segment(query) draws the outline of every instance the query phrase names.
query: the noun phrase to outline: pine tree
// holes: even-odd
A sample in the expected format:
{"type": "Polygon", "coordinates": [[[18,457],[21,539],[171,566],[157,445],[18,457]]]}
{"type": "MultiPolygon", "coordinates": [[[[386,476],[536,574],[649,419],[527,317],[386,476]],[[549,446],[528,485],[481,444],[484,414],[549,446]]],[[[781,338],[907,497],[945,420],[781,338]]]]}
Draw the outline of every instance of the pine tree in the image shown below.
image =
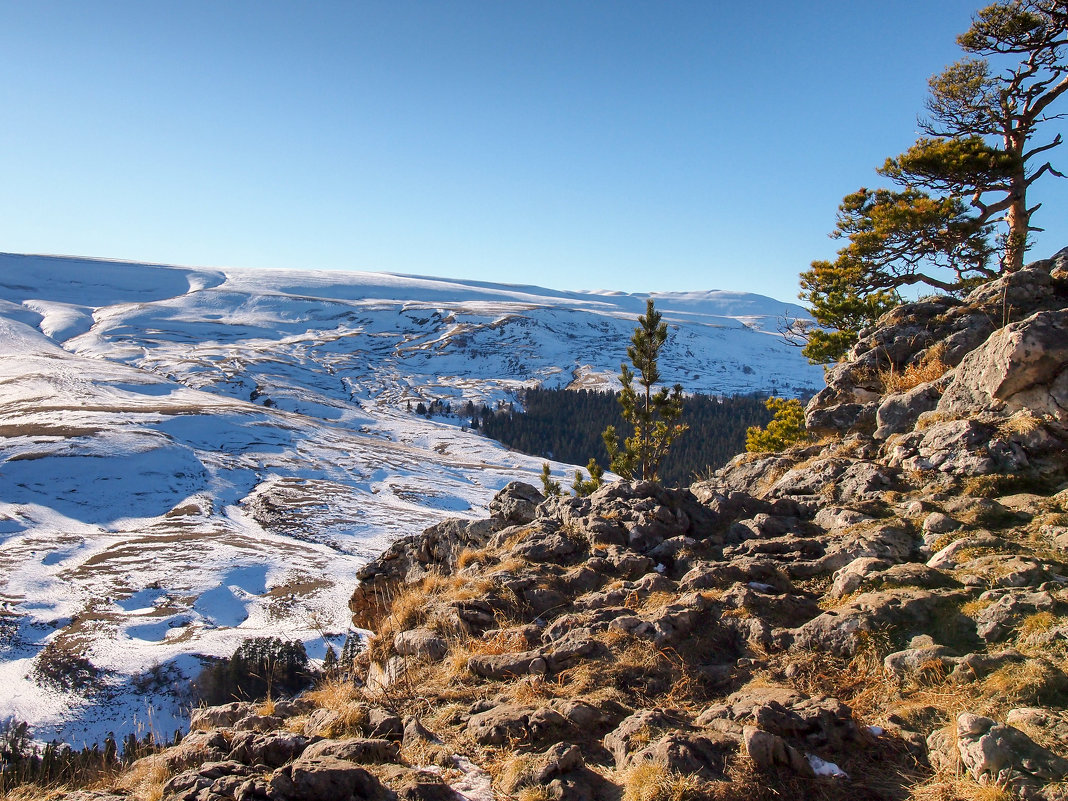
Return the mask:
{"type": "Polygon", "coordinates": [[[590,495],[600,487],[603,482],[603,477],[604,469],[597,463],[596,459],[591,458],[587,465],[587,470],[589,474],[589,479],[583,479],[581,470],[577,469],[574,475],[574,481],[572,487],[577,497],[584,497],[590,495]]]}
{"type": "Polygon", "coordinates": [[[562,494],[562,488],[559,482],[551,479],[551,469],[548,462],[544,462],[542,466],[541,479],[543,490],[543,494],[547,497],[557,496],[562,494]]]}
{"type": "Polygon", "coordinates": [[[633,434],[621,442],[613,425],[604,430],[603,437],[610,459],[610,468],[627,480],[657,480],[660,463],[675,440],[688,429],[686,425],[677,422],[682,413],[683,398],[681,385],[676,384],[670,392],[665,388],[654,391],[661,378],[658,367],[658,357],[668,337],[667,325],[649,297],[645,314],[639,317],[627,354],[637,373],[633,372],[625,363],[621,365],[620,379],[623,386],[619,399],[625,421],[633,427],[633,434]],[[640,393],[633,388],[635,378],[641,389],[640,393]]]}
{"type": "Polygon", "coordinates": [[[333,675],[337,672],[338,662],[337,655],[332,645],[328,643],[326,652],[323,659],[322,668],[324,672],[329,676],[333,675]]]}
{"type": "Polygon", "coordinates": [[[774,412],[773,419],[763,428],[754,426],[747,429],[746,442],[746,452],[777,452],[809,440],[805,425],[804,408],[799,399],[784,399],[776,397],[769,397],[765,404],[768,410],[774,412]]]}

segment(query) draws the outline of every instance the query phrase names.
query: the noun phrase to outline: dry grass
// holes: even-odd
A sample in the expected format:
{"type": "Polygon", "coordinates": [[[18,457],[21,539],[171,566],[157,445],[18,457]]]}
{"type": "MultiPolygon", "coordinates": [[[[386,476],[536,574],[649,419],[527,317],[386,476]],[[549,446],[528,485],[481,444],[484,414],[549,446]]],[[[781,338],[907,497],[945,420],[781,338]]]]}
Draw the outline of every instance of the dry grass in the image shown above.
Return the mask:
{"type": "Polygon", "coordinates": [[[645,598],[641,598],[637,592],[628,594],[624,602],[625,607],[639,613],[649,612],[660,609],[676,601],[678,597],[675,593],[660,591],[648,594],[645,598]]]}
{"type": "Polygon", "coordinates": [[[928,348],[924,353],[919,362],[907,366],[904,371],[899,373],[892,367],[888,370],[880,370],[877,376],[884,394],[898,394],[909,390],[921,384],[938,379],[951,368],[944,360],[945,346],[939,343],[928,348]]]}
{"type": "Polygon", "coordinates": [[[931,779],[913,788],[909,797],[911,801],[1015,801],[1015,796],[1003,787],[987,784],[980,784],[966,775],[953,775],[939,774],[931,779]]]}
{"type": "Polygon", "coordinates": [[[535,757],[528,753],[513,752],[502,759],[496,766],[494,774],[497,787],[508,795],[513,795],[522,788],[527,787],[534,784],[535,772],[537,761],[535,757]]]}
{"type": "Polygon", "coordinates": [[[708,797],[708,784],[695,775],[686,775],[674,772],[661,763],[654,761],[646,761],[638,764],[627,771],[623,779],[624,790],[622,801],[699,801],[708,797]]]}
{"type": "Polygon", "coordinates": [[[522,788],[516,796],[517,801],[554,801],[554,796],[551,795],[547,787],[541,786],[535,786],[522,788]]]}
{"type": "Polygon", "coordinates": [[[995,602],[991,599],[976,599],[966,602],[961,606],[960,610],[962,614],[973,619],[985,609],[995,602]]]}
{"type": "Polygon", "coordinates": [[[124,790],[139,801],[159,801],[163,796],[163,789],[164,785],[171,775],[168,769],[166,759],[161,755],[153,755],[137,761],[132,766],[119,776],[114,784],[115,788],[124,790]]]}
{"type": "Polygon", "coordinates": [[[54,801],[64,796],[71,791],[70,788],[63,787],[51,788],[45,788],[32,784],[25,784],[1,794],[2,801],[54,801]]]}
{"type": "Polygon", "coordinates": [[[1046,611],[1039,611],[1028,616],[1022,621],[1019,627],[1019,633],[1022,638],[1027,638],[1041,634],[1051,629],[1058,619],[1053,613],[1046,611]]]}
{"type": "Polygon", "coordinates": [[[521,678],[508,688],[508,695],[517,703],[527,705],[534,705],[541,704],[548,700],[562,697],[566,697],[570,694],[565,687],[556,679],[547,679],[543,676],[526,676],[521,678]]]}
{"type": "Polygon", "coordinates": [[[998,426],[998,432],[1002,437],[1010,438],[1014,435],[1025,436],[1032,433],[1040,428],[1044,422],[1039,417],[1035,416],[1031,410],[1025,408],[1017,412],[998,426]]]}
{"type": "Polygon", "coordinates": [[[486,565],[492,561],[491,552],[487,548],[480,549],[464,548],[457,557],[456,562],[456,567],[458,571],[474,565],[486,565]]]}
{"type": "Polygon", "coordinates": [[[306,695],[319,707],[336,712],[338,716],[327,724],[317,733],[322,736],[331,737],[359,734],[368,724],[368,710],[361,690],[349,682],[338,679],[328,679],[306,695]]]}
{"type": "Polygon", "coordinates": [[[951,413],[943,411],[932,410],[920,414],[914,426],[914,430],[919,431],[923,431],[935,425],[957,419],[957,416],[951,413]]]}
{"type": "Polygon", "coordinates": [[[981,684],[981,692],[993,705],[997,712],[1003,714],[1013,707],[1052,704],[1058,701],[1063,701],[1063,696],[1068,688],[1064,673],[1043,661],[1035,659],[1029,659],[1023,662],[1007,664],[996,670],[984,679],[981,684]]]}

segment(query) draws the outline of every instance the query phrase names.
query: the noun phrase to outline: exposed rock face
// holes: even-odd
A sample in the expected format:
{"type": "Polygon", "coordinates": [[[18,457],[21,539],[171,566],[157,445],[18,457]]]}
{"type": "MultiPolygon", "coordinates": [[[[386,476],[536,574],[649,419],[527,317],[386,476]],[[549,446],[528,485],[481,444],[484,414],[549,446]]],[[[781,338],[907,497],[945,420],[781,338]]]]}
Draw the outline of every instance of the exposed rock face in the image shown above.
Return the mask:
{"type": "Polygon", "coordinates": [[[156,757],[171,773],[163,801],[309,801],[320,798],[494,798],[615,799],[652,764],[673,781],[699,783],[690,797],[907,798],[914,783],[944,781],[946,799],[961,776],[1034,799],[1066,799],[1068,719],[1068,249],[1055,262],[1007,276],[960,299],[938,298],[900,306],[867,331],[807,408],[808,426],[829,439],[780,454],[743,455],[690,489],[669,490],[645,481],[608,483],[587,498],[544,497],[530,485],[512,483],[495,498],[488,521],[452,520],[399,541],[361,571],[351,603],[355,624],[376,630],[371,649],[356,662],[363,699],[341,710],[277,703],[269,716],[244,703],[195,712],[192,733],[181,746],[156,757]],[[939,364],[920,384],[888,394],[885,372],[939,364]]]}
{"type": "Polygon", "coordinates": [[[864,331],[846,360],[827,372],[827,388],[816,395],[805,412],[809,429],[818,435],[850,432],[875,433],[880,440],[909,429],[920,415],[933,409],[955,417],[1028,409],[1036,416],[1054,415],[1064,427],[1066,382],[1068,281],[1064,273],[1065,251],[1053,258],[979,287],[961,301],[944,297],[903,305],[887,313],[874,328],[864,331]],[[879,377],[904,372],[909,366],[921,363],[931,348],[937,348],[943,362],[953,369],[951,378],[939,378],[886,398],[879,377]]]}

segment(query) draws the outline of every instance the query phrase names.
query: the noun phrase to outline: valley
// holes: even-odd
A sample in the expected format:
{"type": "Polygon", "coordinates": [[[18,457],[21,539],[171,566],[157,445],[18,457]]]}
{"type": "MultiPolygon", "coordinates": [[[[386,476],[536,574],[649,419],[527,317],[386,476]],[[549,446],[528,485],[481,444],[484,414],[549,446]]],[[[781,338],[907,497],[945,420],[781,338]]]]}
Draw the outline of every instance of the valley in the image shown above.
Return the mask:
{"type": "MultiPolygon", "coordinates": [[[[28,720],[38,738],[93,743],[108,733],[151,729],[166,738],[183,725],[189,699],[184,688],[204,657],[229,655],[244,638],[269,635],[302,640],[315,659],[349,634],[348,600],[356,571],[393,541],[449,517],[480,517],[493,494],[511,480],[536,481],[542,460],[517,454],[471,431],[459,416],[426,419],[407,410],[418,402],[496,404],[528,386],[611,388],[644,297],[365,273],[196,269],[0,253],[0,576],[0,717],[28,720]],[[40,680],[44,652],[87,659],[96,673],[89,687],[40,680]]],[[[654,296],[673,330],[660,367],[667,381],[697,392],[728,394],[757,391],[800,394],[821,384],[823,375],[777,336],[777,318],[804,314],[800,308],[757,295],[708,291],[654,296]]]]}

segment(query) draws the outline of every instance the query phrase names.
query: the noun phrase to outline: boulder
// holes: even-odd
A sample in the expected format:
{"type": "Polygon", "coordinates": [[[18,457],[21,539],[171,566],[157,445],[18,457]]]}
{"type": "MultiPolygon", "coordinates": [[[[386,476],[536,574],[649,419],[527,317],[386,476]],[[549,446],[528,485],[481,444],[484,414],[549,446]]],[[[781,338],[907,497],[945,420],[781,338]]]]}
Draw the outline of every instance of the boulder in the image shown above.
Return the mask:
{"type": "Polygon", "coordinates": [[[1040,746],[1018,729],[975,714],[963,713],[957,719],[958,737],[957,744],[960,760],[975,781],[999,785],[1019,791],[1026,788],[1033,791],[1048,783],[1068,780],[1068,760],[1040,746]]]}
{"type": "Polygon", "coordinates": [[[849,707],[830,696],[808,696],[792,688],[780,686],[759,686],[745,688],[730,695],[725,702],[708,707],[696,720],[698,726],[714,726],[716,721],[725,721],[730,729],[740,733],[743,726],[751,725],[760,730],[792,740],[806,748],[828,747],[838,749],[858,739],[858,730],[849,707]]]}
{"type": "Polygon", "coordinates": [[[382,739],[358,738],[348,738],[344,739],[325,739],[314,742],[303,751],[301,758],[307,760],[323,757],[334,757],[359,764],[368,764],[391,763],[399,761],[399,744],[393,741],[382,739]]]}
{"type": "Polygon", "coordinates": [[[514,742],[521,742],[530,740],[529,722],[530,714],[534,711],[532,707],[509,704],[502,704],[471,715],[467,724],[467,731],[476,742],[482,745],[503,745],[514,742]]]}
{"type": "Polygon", "coordinates": [[[448,644],[444,639],[431,630],[424,628],[418,628],[396,633],[394,637],[394,650],[400,655],[421,657],[433,661],[441,660],[448,652],[448,644]]]}
{"type": "Polygon", "coordinates": [[[1003,410],[1008,413],[1025,408],[1038,417],[1050,415],[1064,424],[1068,420],[1068,309],[1036,312],[1025,320],[1010,324],[992,334],[984,344],[964,358],[938,404],[937,411],[957,418],[991,410],[1003,410]]]}
{"type": "Polygon", "coordinates": [[[254,773],[254,769],[239,762],[225,760],[205,764],[196,769],[186,771],[172,777],[165,782],[162,789],[163,798],[172,801],[201,801],[205,798],[233,795],[236,788],[245,782],[246,778],[254,773]]]}
{"type": "Polygon", "coordinates": [[[872,436],[878,440],[884,440],[893,435],[911,431],[921,414],[935,409],[945,388],[952,379],[947,375],[937,380],[921,384],[905,392],[888,396],[880,404],[876,413],[877,428],[872,436]]]}
{"type": "Polygon", "coordinates": [[[508,484],[494,496],[489,505],[489,509],[491,517],[517,524],[526,524],[535,520],[537,507],[545,500],[545,496],[532,485],[516,481],[508,484]]]}
{"type": "Polygon", "coordinates": [[[393,795],[373,774],[349,761],[326,756],[307,760],[298,760],[274,773],[269,782],[271,797],[288,801],[321,801],[326,798],[335,801],[389,801],[393,795]]]}
{"type": "Polygon", "coordinates": [[[532,673],[544,674],[547,670],[545,657],[541,650],[531,650],[526,652],[506,654],[486,654],[471,656],[468,661],[468,669],[477,676],[498,680],[516,677],[532,673]]]}
{"type": "Polygon", "coordinates": [[[949,624],[964,626],[966,620],[945,620],[946,610],[952,602],[962,600],[961,594],[950,591],[939,592],[920,589],[901,588],[896,590],[864,593],[839,609],[827,611],[793,631],[792,649],[826,651],[839,656],[852,656],[865,637],[875,632],[894,630],[904,636],[931,632],[936,616],[942,626],[949,624]]]}
{"type": "Polygon", "coordinates": [[[746,726],[743,730],[743,742],[747,754],[759,770],[768,770],[784,767],[802,776],[813,777],[814,773],[810,764],[802,753],[786,743],[782,737],[759,729],[753,726],[746,726]]]}
{"type": "Polygon", "coordinates": [[[248,765],[261,765],[269,767],[280,767],[301,754],[309,742],[308,737],[284,731],[277,731],[269,733],[244,732],[236,733],[231,742],[231,750],[228,759],[248,765]]]}
{"type": "Polygon", "coordinates": [[[232,727],[239,720],[253,714],[256,705],[250,702],[235,702],[224,705],[198,708],[191,711],[190,716],[190,730],[207,730],[232,727]]]}
{"type": "MultiPolygon", "coordinates": [[[[1050,593],[1043,591],[1034,592],[1023,589],[1003,593],[992,603],[981,610],[976,616],[976,631],[986,642],[1001,642],[1008,638],[1020,622],[1028,615],[1041,611],[1049,611],[1055,608],[1055,602],[1050,593]]],[[[983,594],[989,597],[988,593],[983,594]]]]}

